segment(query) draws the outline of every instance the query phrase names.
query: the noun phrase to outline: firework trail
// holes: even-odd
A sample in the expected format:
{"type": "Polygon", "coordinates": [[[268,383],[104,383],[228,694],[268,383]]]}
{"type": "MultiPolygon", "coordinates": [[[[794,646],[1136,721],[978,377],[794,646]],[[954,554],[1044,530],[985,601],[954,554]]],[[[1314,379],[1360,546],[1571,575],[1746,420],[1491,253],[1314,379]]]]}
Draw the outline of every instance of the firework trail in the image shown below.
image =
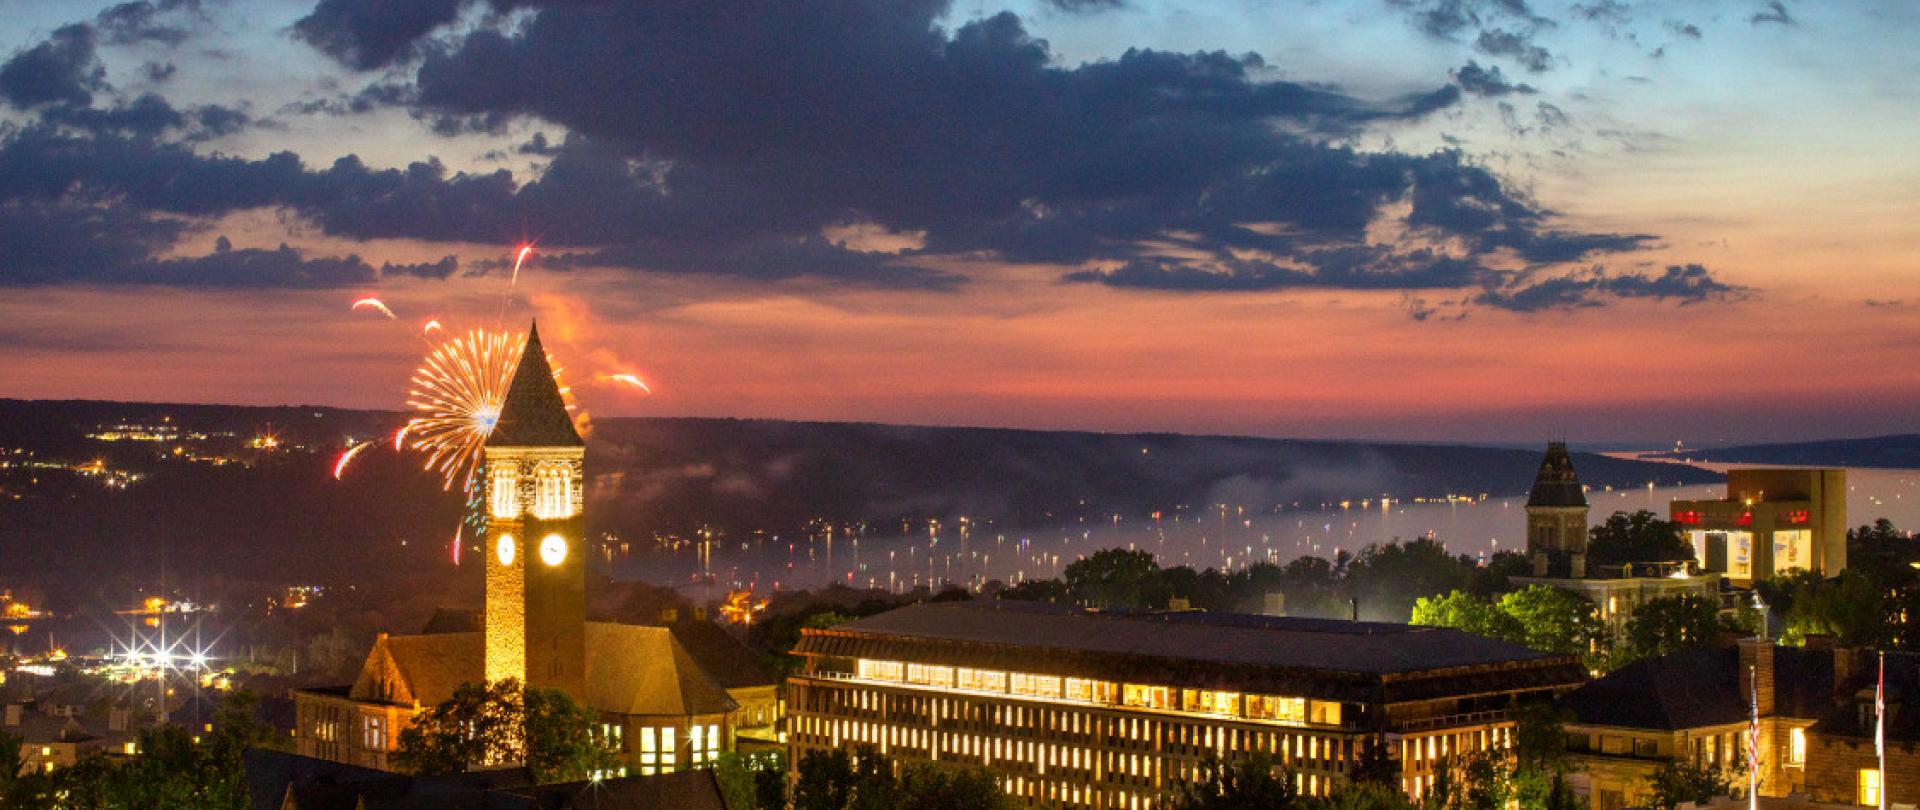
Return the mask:
{"type": "Polygon", "coordinates": [[[351,447],[341,454],[337,461],[333,471],[333,477],[340,481],[348,465],[362,450],[369,446],[370,442],[362,442],[351,447]]]}
{"type": "Polygon", "coordinates": [[[355,310],[366,308],[372,308],[382,313],[389,319],[398,319],[395,314],[384,302],[377,298],[373,298],[369,297],[360,299],[353,302],[351,308],[355,310]]]}
{"type": "Polygon", "coordinates": [[[605,379],[635,387],[649,394],[653,393],[649,386],[635,375],[630,373],[618,373],[620,374],[605,375],[605,379]]]}
{"type": "Polygon", "coordinates": [[[494,429],[522,348],[523,336],[516,333],[474,330],[434,348],[413,376],[408,405],[420,413],[404,428],[412,440],[411,447],[426,454],[424,468],[440,471],[448,489],[468,489],[479,466],[485,441],[494,429]]]}
{"type": "Polygon", "coordinates": [[[424,336],[432,333],[433,331],[438,330],[444,333],[445,329],[439,320],[435,319],[428,322],[422,326],[422,335],[424,336]]]}
{"type": "Polygon", "coordinates": [[[531,245],[523,245],[518,252],[512,272],[510,280],[510,290],[517,285],[517,278],[523,263],[533,249],[531,245]]]}

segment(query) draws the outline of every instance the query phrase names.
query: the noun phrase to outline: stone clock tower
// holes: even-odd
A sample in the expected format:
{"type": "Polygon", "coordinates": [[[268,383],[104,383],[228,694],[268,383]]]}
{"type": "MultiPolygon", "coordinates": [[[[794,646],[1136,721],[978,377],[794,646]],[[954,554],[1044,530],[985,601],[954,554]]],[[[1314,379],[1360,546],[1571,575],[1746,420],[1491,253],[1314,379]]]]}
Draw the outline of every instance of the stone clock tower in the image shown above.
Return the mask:
{"type": "Polygon", "coordinates": [[[585,631],[583,497],[583,442],[567,411],[535,327],[531,329],[494,429],[485,445],[481,477],[486,511],[485,552],[485,675],[488,682],[517,677],[529,688],[559,689],[579,701],[585,701],[585,631]]]}

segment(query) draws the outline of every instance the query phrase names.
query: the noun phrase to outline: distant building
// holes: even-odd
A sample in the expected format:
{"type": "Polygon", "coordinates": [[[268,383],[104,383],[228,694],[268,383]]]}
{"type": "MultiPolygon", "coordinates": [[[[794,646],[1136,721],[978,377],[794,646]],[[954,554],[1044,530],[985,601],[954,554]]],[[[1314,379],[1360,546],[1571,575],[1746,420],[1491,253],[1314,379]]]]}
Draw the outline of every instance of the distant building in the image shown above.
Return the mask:
{"type": "Polygon", "coordinates": [[[1695,550],[1695,558],[1705,570],[1724,574],[1728,579],[1743,585],[1799,568],[1832,577],[1846,568],[1846,481],[1844,469],[1734,469],[1727,472],[1727,497],[1719,500],[1681,500],[1672,502],[1670,519],[1682,526],[1695,550]]]}
{"type": "Polygon", "coordinates": [[[1599,616],[1617,632],[1624,628],[1639,605],[1655,599],[1685,596],[1719,599],[1719,577],[1699,574],[1684,563],[1639,563],[1599,566],[1588,563],[1589,506],[1568,448],[1562,441],[1549,443],[1525,507],[1527,518],[1527,554],[1533,568],[1533,577],[1513,578],[1517,586],[1544,585],[1576,593],[1595,605],[1599,616]]]}
{"type": "Polygon", "coordinates": [[[78,707],[46,705],[34,703],[13,703],[5,706],[0,717],[0,731],[21,739],[21,772],[48,772],[73,766],[83,756],[95,752],[113,755],[130,755],[136,753],[137,731],[132,728],[131,711],[113,708],[104,722],[86,719],[78,707]]]}
{"type": "Polygon", "coordinates": [[[1585,681],[1578,661],[1451,629],[1331,620],[1202,613],[1113,614],[1052,605],[999,601],[919,604],[825,629],[805,629],[796,651],[805,669],[789,681],[790,737],[794,763],[809,752],[869,746],[899,761],[961,763],[990,769],[1009,793],[1029,804],[1139,810],[1174,785],[1193,779],[1205,756],[1265,752],[1292,769],[1304,795],[1325,795],[1350,774],[1370,745],[1382,745],[1405,791],[1422,796],[1447,757],[1512,744],[1507,710],[1520,701],[1548,699],[1585,681]]]}
{"type": "Polygon", "coordinates": [[[1633,662],[1568,694],[1562,701],[1573,717],[1566,724],[1569,752],[1576,766],[1568,784],[1596,810],[1647,806],[1649,777],[1665,762],[1677,759],[1725,771],[1744,773],[1745,735],[1749,727],[1751,695],[1759,694],[1761,796],[1780,797],[1806,792],[1809,769],[1809,728],[1830,712],[1837,670],[1844,677],[1856,655],[1816,644],[1805,648],[1778,646],[1767,640],[1749,639],[1732,648],[1693,651],[1633,662]]]}
{"type": "MultiPolygon", "coordinates": [[[[479,628],[409,636],[380,635],[352,686],[296,691],[296,747],[300,754],[368,768],[387,769],[401,731],[418,712],[447,700],[461,683],[521,679],[528,687],[560,690],[600,715],[599,739],[622,755],[628,772],[645,775],[711,765],[721,752],[734,750],[737,703],[667,628],[585,621],[582,441],[568,414],[535,329],[529,336],[496,425],[486,444],[479,479],[486,508],[485,606],[479,628]]],[[[460,623],[443,613],[429,625],[435,630],[454,630],[460,623]]]]}

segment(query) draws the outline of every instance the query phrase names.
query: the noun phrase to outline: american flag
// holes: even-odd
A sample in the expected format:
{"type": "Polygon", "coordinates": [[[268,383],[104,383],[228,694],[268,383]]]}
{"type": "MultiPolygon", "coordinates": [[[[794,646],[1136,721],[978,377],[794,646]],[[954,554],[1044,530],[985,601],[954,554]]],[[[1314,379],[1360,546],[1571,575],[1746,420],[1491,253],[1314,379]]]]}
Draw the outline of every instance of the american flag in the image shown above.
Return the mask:
{"type": "Polygon", "coordinates": [[[1747,766],[1750,774],[1757,780],[1760,764],[1760,718],[1758,710],[1757,686],[1757,678],[1749,678],[1752,683],[1752,689],[1750,705],[1750,722],[1747,734],[1747,766]]]}
{"type": "Polygon", "coordinates": [[[1885,715],[1885,652],[1881,651],[1878,657],[1878,673],[1875,697],[1876,724],[1875,733],[1875,746],[1879,777],[1879,788],[1878,805],[1881,810],[1885,810],[1887,803],[1887,782],[1886,775],[1884,725],[1885,715]]]}

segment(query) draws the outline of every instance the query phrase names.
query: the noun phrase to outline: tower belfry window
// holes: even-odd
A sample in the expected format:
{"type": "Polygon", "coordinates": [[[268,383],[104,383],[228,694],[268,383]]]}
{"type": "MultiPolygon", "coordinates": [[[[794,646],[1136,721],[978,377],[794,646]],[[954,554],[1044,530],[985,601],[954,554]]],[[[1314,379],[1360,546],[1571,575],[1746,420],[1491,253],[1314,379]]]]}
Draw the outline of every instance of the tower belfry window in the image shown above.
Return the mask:
{"type": "Polygon", "coordinates": [[[572,516],[572,479],[570,470],[560,466],[547,466],[538,470],[535,475],[535,500],[533,512],[541,519],[558,519],[572,516]]]}
{"type": "Polygon", "coordinates": [[[491,474],[490,499],[490,512],[494,518],[509,519],[518,516],[519,508],[517,488],[517,473],[512,467],[503,465],[494,469],[491,474]]]}

